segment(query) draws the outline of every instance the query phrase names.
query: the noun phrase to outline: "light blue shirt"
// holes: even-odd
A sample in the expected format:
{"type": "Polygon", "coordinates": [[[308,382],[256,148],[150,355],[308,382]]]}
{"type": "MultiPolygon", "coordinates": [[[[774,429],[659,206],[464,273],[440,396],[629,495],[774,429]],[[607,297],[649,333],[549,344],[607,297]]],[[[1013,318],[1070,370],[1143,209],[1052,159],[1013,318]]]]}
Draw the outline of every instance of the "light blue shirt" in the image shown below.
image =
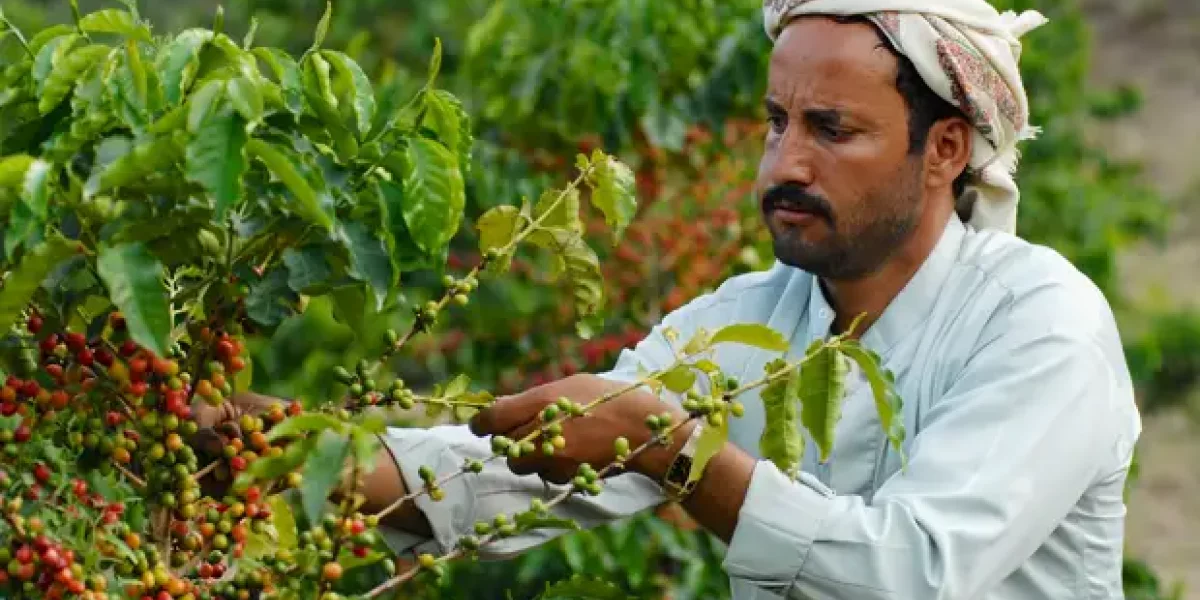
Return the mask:
{"type": "MultiPolygon", "coordinates": [[[[871,394],[857,372],[852,372],[831,460],[821,465],[809,439],[800,480],[793,482],[768,461],[758,461],[723,564],[735,599],[1104,600],[1123,598],[1121,575],[1125,509],[1122,492],[1141,425],[1117,329],[1109,304],[1094,284],[1055,251],[994,231],[976,231],[952,216],[934,252],[861,340],[895,373],[907,435],[903,447],[910,464],[905,472],[881,432],[871,394]]],[[[771,270],[738,276],[672,313],[634,349],[623,352],[608,378],[634,382],[639,365],[652,370],[672,362],[661,328],[671,326],[683,333],[741,322],[765,323],[791,339],[791,357],[801,356],[811,341],[828,335],[834,313],[812,275],[777,263],[771,270]]],[[[555,494],[534,475],[517,477],[496,460],[480,475],[455,479],[442,502],[418,501],[435,531],[431,541],[389,531],[393,548],[444,552],[479,519],[526,509],[531,499],[555,494]]],[[[444,474],[458,469],[468,457],[490,457],[489,444],[459,425],[423,430],[389,430],[387,441],[411,490],[422,486],[416,469],[424,463],[444,474]]],[[[637,473],[611,479],[598,497],[581,497],[560,506],[559,513],[589,528],[656,506],[665,500],[656,483],[637,473]]],[[[746,381],[762,376],[764,363],[776,355],[739,345],[721,344],[716,361],[728,373],[746,381]]],[[[731,422],[730,441],[757,457],[764,416],[759,397],[745,396],[746,415],[731,422]]],[[[488,545],[482,557],[505,559],[563,532],[539,531],[488,545]]]]}

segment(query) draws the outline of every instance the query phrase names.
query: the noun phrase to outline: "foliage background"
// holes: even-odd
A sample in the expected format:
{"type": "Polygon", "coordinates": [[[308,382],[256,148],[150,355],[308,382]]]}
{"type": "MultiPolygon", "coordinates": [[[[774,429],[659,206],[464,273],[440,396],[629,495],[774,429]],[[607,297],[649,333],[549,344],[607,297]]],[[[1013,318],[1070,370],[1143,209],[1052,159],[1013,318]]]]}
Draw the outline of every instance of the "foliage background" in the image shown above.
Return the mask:
{"type": "MultiPolygon", "coordinates": [[[[462,98],[475,123],[477,143],[461,244],[446,261],[451,268],[472,262],[471,217],[498,203],[513,203],[563,178],[574,152],[599,144],[637,168],[642,213],[621,244],[604,257],[610,306],[598,335],[579,341],[532,259],[516,263],[526,280],[484,285],[472,306],[455,312],[449,324],[392,365],[412,382],[459,371],[503,392],[581,370],[606,368],[620,348],[634,343],[662,314],[735,273],[766,267],[771,256],[749,192],[761,140],[759,107],[769,46],[760,26],[760,0],[449,0],[439,1],[337,0],[327,46],[344,49],[376,74],[403,86],[422,78],[434,37],[444,44],[443,85],[462,98]]],[[[1052,22],[1029,35],[1022,62],[1035,122],[1044,133],[1023,151],[1021,235],[1057,248],[1097,282],[1117,308],[1147,411],[1170,404],[1200,377],[1200,317],[1138,305],[1125,297],[1117,259],[1131,244],[1160,241],[1169,223],[1165,203],[1142,179],[1137,165],[1115,161],[1103,147],[1087,142],[1086,130],[1100,120],[1119,119],[1138,109],[1139,93],[1131,89],[1094,89],[1088,85],[1090,31],[1075,0],[994,0],[999,9],[1040,9],[1052,22]]],[[[577,573],[600,576],[638,597],[719,598],[728,594],[718,543],[669,511],[562,538],[511,562],[456,565],[449,585],[427,593],[429,598],[480,598],[508,588],[514,598],[530,598],[547,583],[577,573]]],[[[372,315],[359,322],[339,323],[328,306],[316,302],[308,313],[253,344],[256,389],[285,396],[320,395],[332,389],[321,367],[350,363],[367,352],[358,334],[405,322],[409,313],[372,315]]],[[[254,17],[260,42],[302,51],[325,0],[232,0],[224,5],[228,30],[244,32],[254,17]]],[[[210,21],[216,4],[201,0],[143,3],[142,12],[163,30],[210,21]]],[[[4,12],[25,28],[67,19],[66,1],[3,0],[4,12]]],[[[1127,565],[1127,598],[1152,600],[1171,596],[1153,572],[1132,556],[1127,565]]],[[[401,283],[404,297],[416,303],[435,292],[440,273],[431,272],[401,283]]],[[[103,3],[80,1],[86,11],[103,3]]]]}

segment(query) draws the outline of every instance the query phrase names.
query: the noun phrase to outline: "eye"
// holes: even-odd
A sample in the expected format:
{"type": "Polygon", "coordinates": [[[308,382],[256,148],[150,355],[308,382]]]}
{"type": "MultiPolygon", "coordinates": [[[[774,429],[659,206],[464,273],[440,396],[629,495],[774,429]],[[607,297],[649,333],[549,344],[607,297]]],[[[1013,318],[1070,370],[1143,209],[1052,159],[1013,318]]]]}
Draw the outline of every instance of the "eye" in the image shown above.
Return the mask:
{"type": "Polygon", "coordinates": [[[772,132],[779,134],[785,130],[787,125],[787,119],[786,115],[776,112],[770,112],[768,116],[767,120],[772,132]]]}
{"type": "Polygon", "coordinates": [[[817,127],[820,135],[828,140],[838,142],[847,140],[852,134],[849,130],[839,127],[831,125],[821,125],[817,127]]]}

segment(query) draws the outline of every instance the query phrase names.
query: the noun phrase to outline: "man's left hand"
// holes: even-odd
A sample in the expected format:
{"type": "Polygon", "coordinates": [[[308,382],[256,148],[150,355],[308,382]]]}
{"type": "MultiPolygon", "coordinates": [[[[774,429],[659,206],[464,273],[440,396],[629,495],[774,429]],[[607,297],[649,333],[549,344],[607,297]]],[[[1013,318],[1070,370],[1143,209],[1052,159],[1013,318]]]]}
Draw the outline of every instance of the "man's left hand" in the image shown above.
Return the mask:
{"type": "MultiPolygon", "coordinates": [[[[672,424],[687,419],[687,414],[676,405],[664,402],[642,388],[623,393],[590,410],[585,416],[569,418],[562,423],[562,436],[567,443],[548,457],[541,448],[550,438],[535,438],[535,452],[508,459],[510,470],[521,475],[535,473],[554,483],[568,483],[577,473],[580,465],[587,463],[598,471],[615,460],[614,441],[624,436],[633,450],[650,440],[653,434],[646,422],[648,416],[670,414],[672,424]]],[[[592,375],[576,375],[503,398],[476,415],[470,422],[470,430],[478,436],[499,435],[518,441],[545,424],[541,413],[561,397],[584,406],[629,386],[592,375]]],[[[690,422],[675,432],[669,446],[657,445],[629,461],[628,468],[660,482],[672,458],[695,425],[690,422]]]]}

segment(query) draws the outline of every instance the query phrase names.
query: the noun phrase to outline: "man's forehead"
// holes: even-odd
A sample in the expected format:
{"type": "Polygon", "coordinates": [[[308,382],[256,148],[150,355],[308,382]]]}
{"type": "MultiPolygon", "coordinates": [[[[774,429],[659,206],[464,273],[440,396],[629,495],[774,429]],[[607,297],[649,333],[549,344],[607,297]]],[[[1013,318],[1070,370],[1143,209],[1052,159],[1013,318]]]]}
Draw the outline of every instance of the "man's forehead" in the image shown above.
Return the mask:
{"type": "Polygon", "coordinates": [[[869,22],[839,22],[832,17],[813,16],[795,19],[784,28],[777,40],[771,56],[768,86],[768,96],[791,95],[799,88],[824,88],[831,92],[849,93],[861,86],[871,88],[894,85],[897,63],[895,57],[884,41],[869,22]]]}

